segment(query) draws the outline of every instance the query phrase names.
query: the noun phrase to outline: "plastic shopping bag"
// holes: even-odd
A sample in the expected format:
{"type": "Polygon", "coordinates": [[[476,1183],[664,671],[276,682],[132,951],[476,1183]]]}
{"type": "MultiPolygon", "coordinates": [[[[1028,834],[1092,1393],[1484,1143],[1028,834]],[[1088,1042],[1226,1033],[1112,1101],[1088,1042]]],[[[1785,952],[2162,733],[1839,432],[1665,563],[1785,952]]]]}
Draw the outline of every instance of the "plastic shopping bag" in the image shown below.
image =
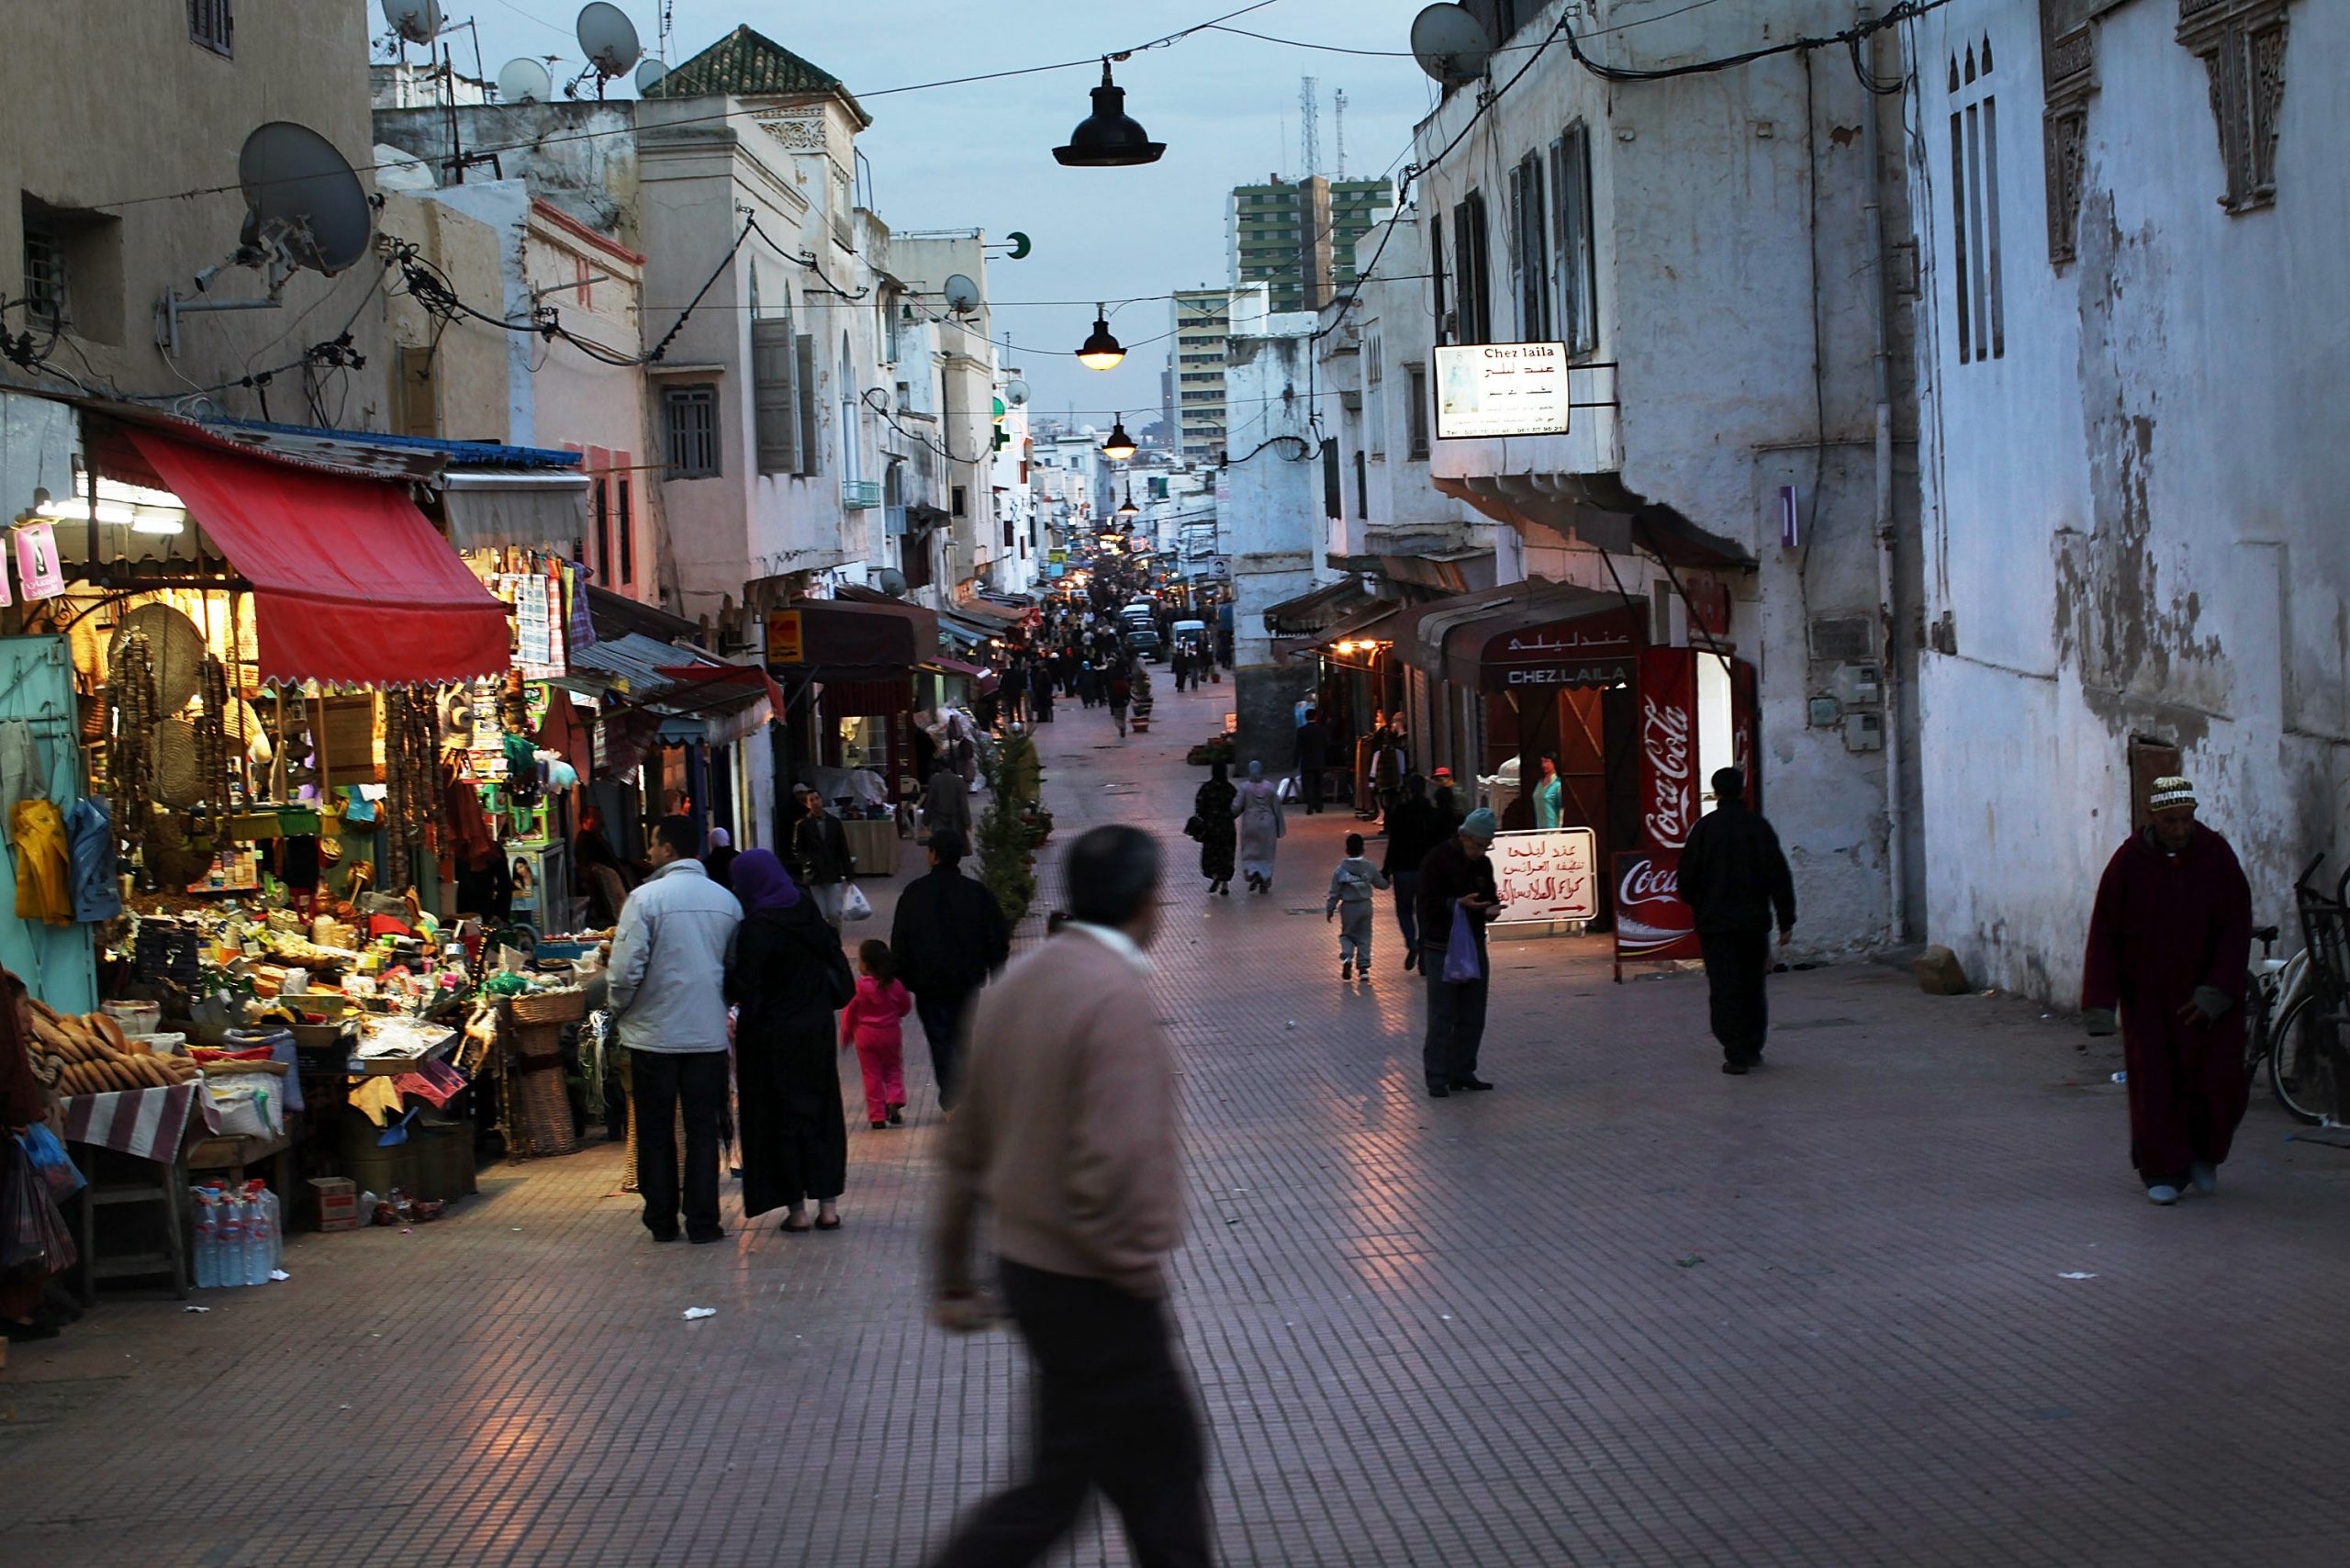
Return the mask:
{"type": "Polygon", "coordinates": [[[33,1124],[22,1136],[28,1156],[34,1167],[39,1170],[53,1200],[61,1204],[86,1185],[85,1180],[72,1160],[63,1144],[46,1125],[33,1124]]]}
{"type": "Polygon", "coordinates": [[[1443,980],[1449,983],[1468,983],[1483,978],[1483,972],[1473,924],[1466,909],[1455,904],[1453,921],[1442,974],[1443,980]]]}
{"type": "Polygon", "coordinates": [[[842,913],[845,922],[857,922],[871,918],[874,912],[867,896],[855,882],[845,884],[843,899],[842,913]]]}
{"type": "Polygon", "coordinates": [[[20,1139],[11,1137],[0,1154],[8,1163],[5,1204],[0,1204],[0,1280],[25,1281],[45,1278],[70,1269],[77,1259],[68,1226],[51,1197],[46,1182],[20,1139]]]}

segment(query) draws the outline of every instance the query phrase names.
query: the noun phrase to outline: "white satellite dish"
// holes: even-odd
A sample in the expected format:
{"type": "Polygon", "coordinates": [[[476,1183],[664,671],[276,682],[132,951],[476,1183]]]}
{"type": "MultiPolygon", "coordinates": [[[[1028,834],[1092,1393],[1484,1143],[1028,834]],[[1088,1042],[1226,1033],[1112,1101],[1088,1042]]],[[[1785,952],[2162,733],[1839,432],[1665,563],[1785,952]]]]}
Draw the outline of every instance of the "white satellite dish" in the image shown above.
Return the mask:
{"type": "Polygon", "coordinates": [[[1008,406],[1015,409],[1024,406],[1030,399],[1031,393],[1028,384],[1023,379],[1015,377],[1007,383],[1004,389],[1004,398],[1008,406]]]}
{"type": "Polygon", "coordinates": [[[547,65],[542,61],[529,57],[518,57],[502,66],[496,82],[499,101],[503,103],[537,102],[550,102],[553,93],[553,79],[547,65]]]}
{"type": "Polygon", "coordinates": [[[273,252],[293,265],[334,275],[364,257],[371,242],[371,212],[366,195],[350,164],[324,136],[297,123],[280,121],[262,125],[246,139],[239,157],[239,179],[248,207],[241,261],[249,251],[256,263],[273,252]]]}
{"type": "Polygon", "coordinates": [[[1458,86],[1483,76],[1495,51],[1495,44],[1482,21],[1459,4],[1431,4],[1416,17],[1410,31],[1410,49],[1423,71],[1438,82],[1458,86]]]}
{"type": "Polygon", "coordinates": [[[403,40],[413,43],[430,43],[442,28],[443,17],[436,0],[382,0],[382,9],[387,23],[403,40]]]}
{"type": "Polygon", "coordinates": [[[608,81],[625,75],[643,54],[637,28],[623,11],[608,0],[594,0],[579,12],[575,29],[582,52],[601,81],[608,81]]]}
{"type": "Polygon", "coordinates": [[[651,95],[668,74],[668,67],[659,60],[646,59],[638,65],[634,79],[636,88],[640,95],[651,95]]]}
{"type": "Polygon", "coordinates": [[[968,275],[956,274],[948,276],[943,286],[943,295],[949,308],[959,314],[968,314],[979,308],[982,301],[982,295],[979,286],[968,275]]]}

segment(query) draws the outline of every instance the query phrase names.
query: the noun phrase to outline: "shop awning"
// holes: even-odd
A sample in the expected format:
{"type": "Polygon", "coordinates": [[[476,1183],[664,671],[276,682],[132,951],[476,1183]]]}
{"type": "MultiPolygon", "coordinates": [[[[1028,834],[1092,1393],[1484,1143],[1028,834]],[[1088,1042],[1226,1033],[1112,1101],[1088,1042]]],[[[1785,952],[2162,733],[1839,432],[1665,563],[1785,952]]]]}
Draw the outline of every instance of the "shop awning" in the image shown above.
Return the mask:
{"type": "Polygon", "coordinates": [[[990,695],[999,689],[1000,678],[994,670],[953,658],[940,656],[931,661],[926,667],[969,681],[978,695],[990,695]]]}
{"type": "Polygon", "coordinates": [[[565,550],[585,534],[585,502],[590,487],[587,476],[577,472],[501,469],[452,469],[441,477],[442,504],[450,543],[461,549],[481,549],[512,545],[565,550]]]}
{"type": "Polygon", "coordinates": [[[254,590],[261,680],[376,687],[443,682],[504,673],[509,666],[508,613],[417,508],[403,486],[288,465],[132,426],[126,431],[132,445],[254,590]]]}
{"type": "Polygon", "coordinates": [[[932,611],[906,604],[877,604],[835,600],[804,600],[767,612],[767,668],[775,676],[827,681],[909,678],[913,669],[936,655],[938,641],[938,616],[932,611]]]}
{"type": "Polygon", "coordinates": [[[1515,527],[1529,524],[1573,536],[1583,543],[1617,554],[1643,551],[1675,565],[1717,569],[1753,569],[1753,554],[1737,542],[1709,532],[1673,507],[1652,501],[1625,487],[1618,474],[1527,474],[1465,477],[1436,476],[1431,482],[1439,492],[1465,501],[1484,515],[1515,527]]]}
{"type": "Polygon", "coordinates": [[[992,602],[983,599],[975,598],[953,604],[951,612],[985,626],[992,626],[1002,630],[1013,628],[1024,623],[1029,614],[1026,610],[992,602]]]}
{"type": "Polygon", "coordinates": [[[1444,599],[1406,610],[1393,622],[1393,637],[1398,651],[1431,678],[1474,689],[1501,691],[1550,688],[1610,686],[1633,678],[1639,649],[1646,642],[1648,608],[1597,590],[1535,579],[1483,593],[1444,599]]]}
{"type": "Polygon", "coordinates": [[[1348,577],[1267,608],[1262,614],[1267,630],[1277,635],[1315,635],[1371,601],[1357,577],[1348,577]]]}
{"type": "MultiPolygon", "coordinates": [[[[1358,640],[1373,634],[1375,629],[1383,627],[1407,608],[1401,600],[1380,600],[1368,605],[1347,616],[1313,639],[1312,645],[1318,648],[1330,646],[1339,642],[1358,640]]],[[[1376,640],[1386,641],[1392,638],[1392,628],[1377,633],[1376,640]]]]}

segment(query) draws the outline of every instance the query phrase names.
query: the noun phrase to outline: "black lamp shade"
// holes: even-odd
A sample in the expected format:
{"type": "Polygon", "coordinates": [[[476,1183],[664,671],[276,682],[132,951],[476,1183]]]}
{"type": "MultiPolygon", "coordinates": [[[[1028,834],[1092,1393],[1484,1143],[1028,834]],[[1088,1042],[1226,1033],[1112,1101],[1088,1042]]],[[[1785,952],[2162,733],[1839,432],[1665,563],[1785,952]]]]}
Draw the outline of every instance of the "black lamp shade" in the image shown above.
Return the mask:
{"type": "Polygon", "coordinates": [[[1106,371],[1114,367],[1123,361],[1126,352],[1107,327],[1106,315],[1098,312],[1093,330],[1078,352],[1079,362],[1090,369],[1106,371]]]}
{"type": "Polygon", "coordinates": [[[1054,156],[1062,165],[1076,167],[1120,167],[1152,163],[1164,155],[1165,144],[1150,141],[1144,129],[1124,112],[1125,92],[1113,82],[1109,60],[1104,59],[1102,83],[1091,91],[1093,112],[1073,130],[1070,144],[1055,149],[1054,156]]]}
{"type": "Polygon", "coordinates": [[[1135,455],[1137,449],[1136,444],[1125,430],[1121,416],[1102,444],[1103,454],[1114,460],[1123,461],[1135,455]]]}

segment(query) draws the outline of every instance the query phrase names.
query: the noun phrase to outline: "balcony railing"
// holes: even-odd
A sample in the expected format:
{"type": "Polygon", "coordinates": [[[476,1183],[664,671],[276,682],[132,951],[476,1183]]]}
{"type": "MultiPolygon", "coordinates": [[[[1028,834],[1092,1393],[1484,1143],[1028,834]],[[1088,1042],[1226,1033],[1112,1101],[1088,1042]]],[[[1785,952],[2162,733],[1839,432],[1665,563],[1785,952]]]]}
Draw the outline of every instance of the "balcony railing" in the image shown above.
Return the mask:
{"type": "Polygon", "coordinates": [[[844,480],[842,484],[843,506],[848,510],[866,510],[881,506],[882,487],[878,481],[856,480],[844,480]]]}

